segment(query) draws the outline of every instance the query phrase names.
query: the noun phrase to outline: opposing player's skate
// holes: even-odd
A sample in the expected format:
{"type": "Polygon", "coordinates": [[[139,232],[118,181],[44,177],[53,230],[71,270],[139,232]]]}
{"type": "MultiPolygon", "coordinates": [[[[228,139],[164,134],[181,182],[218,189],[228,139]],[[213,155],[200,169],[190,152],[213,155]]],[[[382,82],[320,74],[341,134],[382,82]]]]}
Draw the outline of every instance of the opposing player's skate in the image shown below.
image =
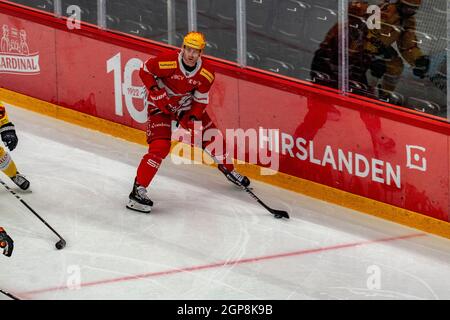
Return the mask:
{"type": "Polygon", "coordinates": [[[230,181],[236,185],[240,187],[247,187],[250,185],[250,181],[247,177],[240,174],[238,172],[234,170],[230,171],[227,170],[224,165],[220,164],[219,163],[218,168],[227,178],[230,181]]]}
{"type": "Polygon", "coordinates": [[[30,182],[21,174],[17,172],[17,174],[13,177],[11,179],[20,189],[24,190],[24,191],[29,189],[30,186],[30,182]]]}
{"type": "Polygon", "coordinates": [[[142,186],[140,186],[135,180],[134,184],[133,189],[129,196],[129,201],[127,205],[126,206],[128,209],[140,212],[146,213],[150,213],[152,208],[153,204],[152,200],[148,197],[146,188],[142,186]]]}

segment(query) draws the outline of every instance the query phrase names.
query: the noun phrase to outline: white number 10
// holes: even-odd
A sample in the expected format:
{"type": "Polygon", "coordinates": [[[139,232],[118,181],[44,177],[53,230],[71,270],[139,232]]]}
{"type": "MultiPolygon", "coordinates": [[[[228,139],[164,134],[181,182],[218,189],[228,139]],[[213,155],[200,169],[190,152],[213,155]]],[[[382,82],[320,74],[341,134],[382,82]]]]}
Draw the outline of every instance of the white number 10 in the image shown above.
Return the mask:
{"type": "Polygon", "coordinates": [[[142,86],[132,86],[132,77],[134,72],[140,70],[143,62],[137,58],[132,58],[126,63],[123,75],[123,84],[122,81],[122,73],[121,54],[118,53],[107,61],[107,73],[114,72],[114,83],[115,105],[115,114],[123,117],[123,105],[122,94],[125,99],[125,104],[129,113],[134,120],[139,123],[145,123],[147,120],[147,111],[145,107],[143,110],[137,110],[134,105],[133,99],[135,98],[144,100],[144,92],[145,88],[142,86]]]}

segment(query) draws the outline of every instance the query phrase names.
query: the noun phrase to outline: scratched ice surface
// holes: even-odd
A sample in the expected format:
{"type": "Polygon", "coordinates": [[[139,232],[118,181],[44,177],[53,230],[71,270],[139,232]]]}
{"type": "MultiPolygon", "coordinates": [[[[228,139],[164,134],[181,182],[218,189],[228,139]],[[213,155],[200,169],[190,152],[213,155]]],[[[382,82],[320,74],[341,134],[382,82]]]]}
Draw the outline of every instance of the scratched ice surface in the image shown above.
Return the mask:
{"type": "Polygon", "coordinates": [[[67,240],[67,247],[59,252],[54,247],[56,238],[7,191],[0,187],[0,225],[6,228],[15,241],[15,252],[11,259],[0,256],[0,287],[26,299],[450,299],[450,241],[327,203],[254,181],[254,192],[273,207],[288,210],[291,216],[289,221],[276,220],[243,192],[230,184],[216,169],[203,166],[176,166],[167,159],[152,185],[150,194],[156,205],[150,216],[129,211],[124,208],[137,166],[146,148],[129,142],[9,106],[8,111],[17,128],[20,141],[12,155],[20,169],[31,180],[33,193],[21,195],[35,210],[49,221],[67,240]]]}

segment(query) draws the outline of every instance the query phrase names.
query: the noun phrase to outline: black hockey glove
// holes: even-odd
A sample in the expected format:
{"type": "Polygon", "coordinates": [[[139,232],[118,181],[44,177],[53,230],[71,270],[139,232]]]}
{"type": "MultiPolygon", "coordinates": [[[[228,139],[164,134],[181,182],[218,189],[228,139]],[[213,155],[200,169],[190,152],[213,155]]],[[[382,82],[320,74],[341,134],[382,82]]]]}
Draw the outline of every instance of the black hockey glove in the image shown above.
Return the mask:
{"type": "Polygon", "coordinates": [[[2,227],[0,227],[0,248],[4,249],[3,252],[4,255],[8,257],[10,257],[12,254],[14,246],[13,241],[10,237],[2,227]]]}
{"type": "Polygon", "coordinates": [[[428,56],[420,56],[415,62],[415,66],[413,69],[413,74],[416,76],[421,78],[422,79],[425,77],[429,69],[430,64],[430,60],[428,56]]]}
{"type": "Polygon", "coordinates": [[[0,127],[0,133],[2,141],[3,141],[10,151],[14,150],[16,147],[18,143],[18,139],[16,134],[14,125],[10,122],[0,127]]]}

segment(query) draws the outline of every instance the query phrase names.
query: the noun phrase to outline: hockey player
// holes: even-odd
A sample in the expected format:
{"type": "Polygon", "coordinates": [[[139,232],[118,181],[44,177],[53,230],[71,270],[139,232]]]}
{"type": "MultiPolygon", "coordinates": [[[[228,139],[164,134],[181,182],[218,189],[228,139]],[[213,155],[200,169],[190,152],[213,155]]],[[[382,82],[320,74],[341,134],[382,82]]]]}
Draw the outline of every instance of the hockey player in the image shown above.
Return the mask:
{"type": "Polygon", "coordinates": [[[421,0],[400,0],[394,4],[386,1],[381,7],[381,16],[383,23],[380,29],[373,28],[368,30],[367,41],[365,45],[365,50],[374,60],[371,66],[371,71],[374,76],[382,79],[381,88],[388,91],[394,91],[399,81],[404,68],[404,60],[412,67],[413,74],[422,79],[425,77],[430,65],[430,58],[422,52],[418,45],[421,43],[417,38],[416,33],[416,22],[415,15],[421,4],[421,0]],[[394,44],[396,43],[397,51],[394,44]]]}
{"type": "MultiPolygon", "coordinates": [[[[181,49],[152,58],[145,62],[140,71],[140,76],[147,90],[148,97],[146,99],[148,110],[147,135],[147,141],[149,145],[148,153],[144,155],[138,168],[132,191],[129,196],[127,208],[141,212],[150,213],[153,203],[147,194],[147,188],[158,170],[164,158],[168,155],[171,145],[171,120],[176,120],[184,129],[193,131],[195,121],[201,121],[202,132],[216,127],[206,112],[206,108],[209,102],[209,92],[215,78],[214,72],[211,66],[201,58],[206,42],[204,35],[199,32],[189,32],[184,38],[183,44],[181,49]]],[[[247,186],[251,183],[248,178],[236,172],[231,160],[226,154],[210,154],[219,164],[219,170],[232,182],[239,186],[247,186]]],[[[203,139],[202,149],[206,148],[210,142],[203,139]]]]}
{"type": "MultiPolygon", "coordinates": [[[[360,22],[365,21],[368,17],[367,9],[369,5],[367,1],[358,0],[349,3],[349,80],[357,81],[364,87],[368,87],[368,80],[365,72],[370,69],[372,76],[382,80],[377,89],[382,89],[378,94],[380,98],[385,98],[385,93],[394,91],[403,73],[405,60],[412,68],[413,74],[422,79],[426,76],[430,65],[430,57],[425,55],[419,47],[420,42],[417,38],[416,31],[416,20],[415,16],[420,7],[422,0],[382,0],[380,4],[381,21],[380,28],[370,28],[360,22]],[[354,25],[360,26],[355,30],[354,25]]],[[[339,31],[339,27],[338,24],[332,27],[315,53],[311,68],[313,70],[312,77],[316,82],[333,87],[337,87],[339,75],[338,61],[339,31]],[[316,72],[327,74],[331,79],[325,76],[326,82],[322,81],[321,77],[317,77],[316,72]]],[[[359,94],[373,95],[365,88],[361,89],[356,87],[351,90],[359,94]]]]}
{"type": "MultiPolygon", "coordinates": [[[[0,170],[10,178],[19,188],[23,190],[27,190],[30,186],[30,182],[21,174],[17,170],[16,166],[14,162],[11,158],[9,154],[4,148],[0,146],[0,170]]],[[[11,151],[15,149],[18,143],[18,139],[16,134],[14,125],[9,121],[5,108],[2,102],[0,102],[0,133],[1,139],[9,150],[11,151]]]]}
{"type": "Polygon", "coordinates": [[[11,238],[1,226],[0,228],[0,248],[3,249],[3,254],[8,257],[9,257],[12,255],[14,244],[13,246],[13,241],[11,238]]]}

